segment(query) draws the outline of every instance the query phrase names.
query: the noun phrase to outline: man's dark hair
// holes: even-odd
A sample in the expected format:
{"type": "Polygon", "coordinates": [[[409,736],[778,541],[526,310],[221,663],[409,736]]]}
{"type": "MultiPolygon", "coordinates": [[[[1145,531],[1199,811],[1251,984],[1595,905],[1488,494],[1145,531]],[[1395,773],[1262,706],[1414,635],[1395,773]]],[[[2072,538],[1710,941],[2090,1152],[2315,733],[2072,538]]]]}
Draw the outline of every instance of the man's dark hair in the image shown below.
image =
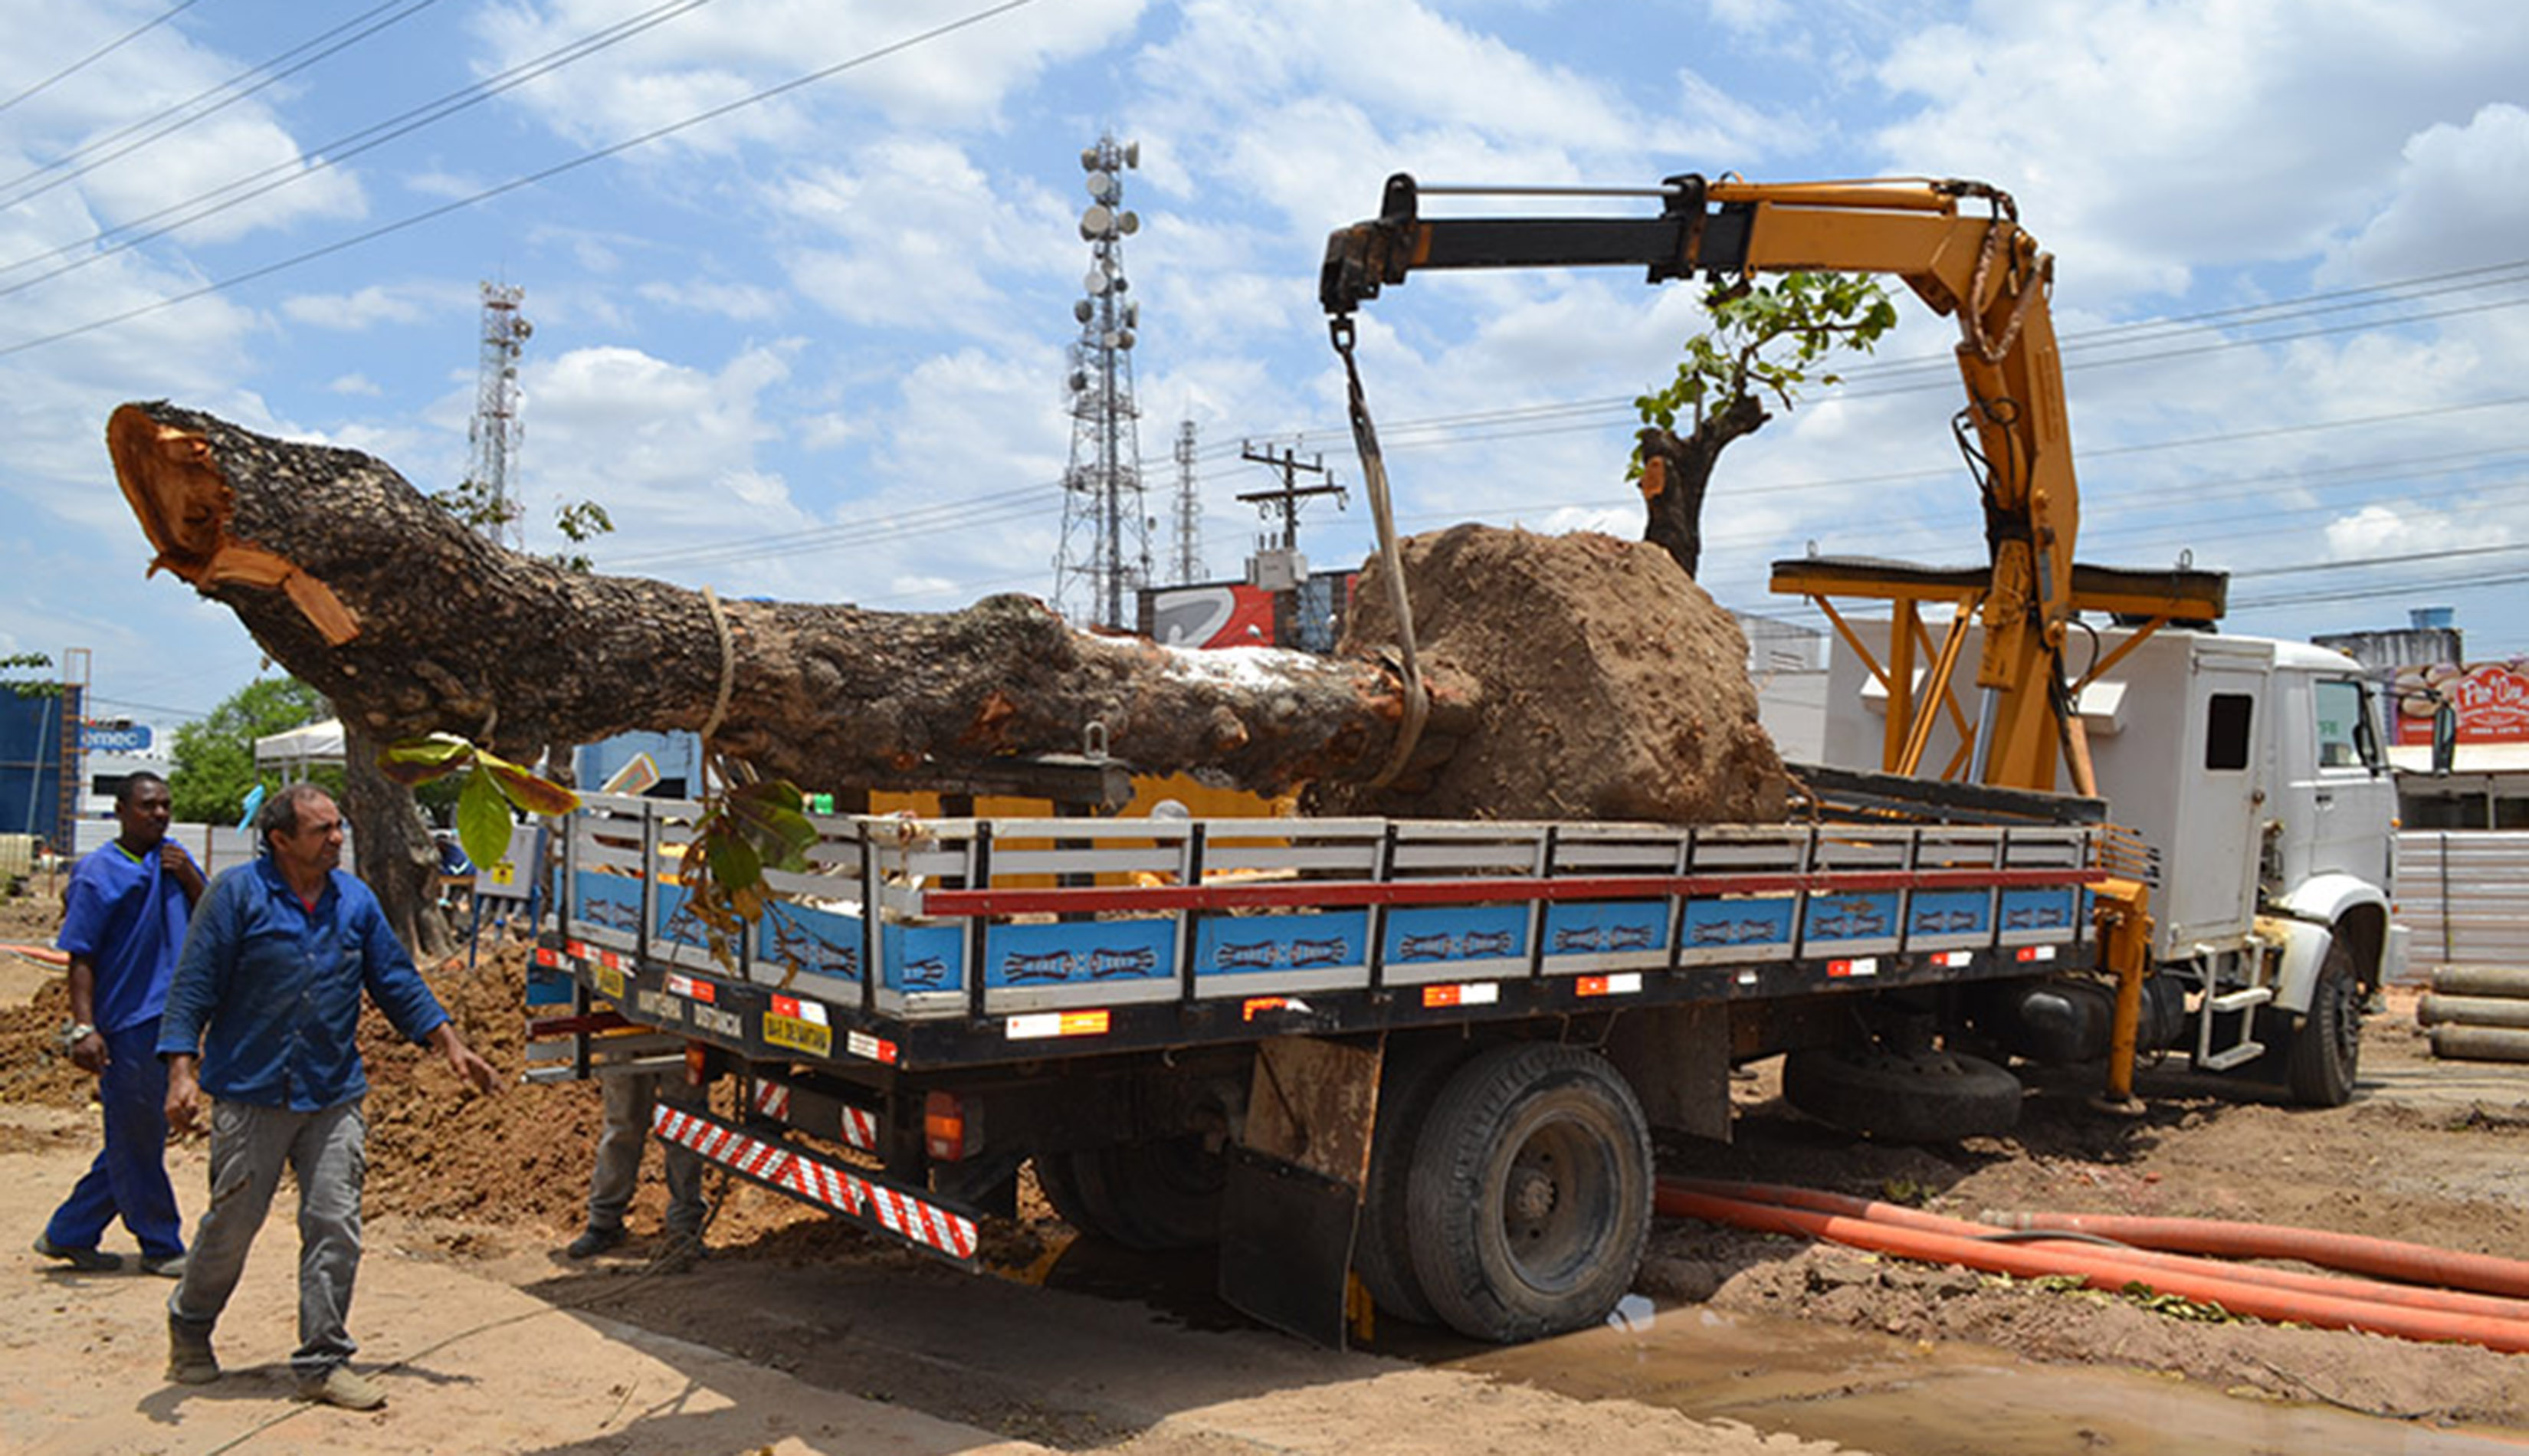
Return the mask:
{"type": "Polygon", "coordinates": [[[167,780],[154,772],[146,770],[137,770],[126,777],[116,790],[115,801],[118,807],[129,807],[136,792],[142,785],[152,783],[167,787],[167,780]]]}
{"type": "Polygon", "coordinates": [[[320,784],[303,782],[285,786],[262,805],[254,820],[259,840],[267,845],[274,834],[293,834],[297,830],[299,808],[302,803],[315,798],[331,800],[332,796],[320,784]]]}

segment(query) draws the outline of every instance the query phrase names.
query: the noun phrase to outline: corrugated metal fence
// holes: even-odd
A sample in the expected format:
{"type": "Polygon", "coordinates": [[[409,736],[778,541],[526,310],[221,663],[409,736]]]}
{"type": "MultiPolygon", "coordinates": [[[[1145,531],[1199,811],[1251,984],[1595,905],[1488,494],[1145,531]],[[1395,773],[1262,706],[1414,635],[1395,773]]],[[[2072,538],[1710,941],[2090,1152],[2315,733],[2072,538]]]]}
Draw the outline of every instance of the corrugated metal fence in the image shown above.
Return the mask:
{"type": "Polygon", "coordinates": [[[2467,831],[2409,831],[2398,835],[2396,869],[2398,919],[2411,929],[2409,965],[2418,976],[2431,965],[2446,963],[2486,963],[2529,966],[2529,833],[2467,831]]]}

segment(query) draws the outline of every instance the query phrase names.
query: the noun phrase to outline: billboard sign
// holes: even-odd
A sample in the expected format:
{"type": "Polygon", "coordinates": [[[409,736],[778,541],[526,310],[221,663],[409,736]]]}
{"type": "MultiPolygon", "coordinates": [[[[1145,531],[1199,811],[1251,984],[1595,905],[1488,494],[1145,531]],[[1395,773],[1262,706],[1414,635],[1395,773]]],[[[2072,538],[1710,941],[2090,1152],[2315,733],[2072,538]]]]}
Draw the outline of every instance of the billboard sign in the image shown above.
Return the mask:
{"type": "Polygon", "coordinates": [[[2400,744],[2429,744],[2432,740],[2433,718],[2438,704],[2447,700],[2456,715],[2456,741],[2461,744],[2529,743],[2529,670],[2516,662],[2405,667],[2398,671],[2392,692],[2396,704],[2395,741],[2400,744]]]}
{"type": "Polygon", "coordinates": [[[118,721],[110,722],[92,721],[82,726],[81,744],[88,752],[122,754],[147,754],[153,746],[154,736],[151,726],[118,721]]]}

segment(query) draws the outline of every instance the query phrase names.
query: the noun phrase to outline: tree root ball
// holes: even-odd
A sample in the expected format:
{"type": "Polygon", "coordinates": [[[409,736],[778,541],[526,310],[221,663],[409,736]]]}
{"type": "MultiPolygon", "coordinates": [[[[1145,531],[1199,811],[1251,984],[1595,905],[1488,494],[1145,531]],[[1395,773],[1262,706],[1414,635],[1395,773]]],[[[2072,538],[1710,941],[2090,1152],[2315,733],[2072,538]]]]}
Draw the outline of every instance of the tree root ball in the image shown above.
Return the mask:
{"type": "MultiPolygon", "coordinates": [[[[1761,727],[1742,629],[1660,547],[1589,533],[1549,536],[1480,525],[1463,525],[1399,543],[1422,665],[1448,667],[1481,683],[1479,724],[1434,772],[1374,790],[1359,784],[1320,784],[1313,812],[1427,818],[1621,820],[1686,823],[1781,820],[1789,782],[1773,743],[1761,727]]],[[[1393,651],[1397,635],[1382,573],[1374,557],[1360,573],[1342,652],[1393,651]]]]}

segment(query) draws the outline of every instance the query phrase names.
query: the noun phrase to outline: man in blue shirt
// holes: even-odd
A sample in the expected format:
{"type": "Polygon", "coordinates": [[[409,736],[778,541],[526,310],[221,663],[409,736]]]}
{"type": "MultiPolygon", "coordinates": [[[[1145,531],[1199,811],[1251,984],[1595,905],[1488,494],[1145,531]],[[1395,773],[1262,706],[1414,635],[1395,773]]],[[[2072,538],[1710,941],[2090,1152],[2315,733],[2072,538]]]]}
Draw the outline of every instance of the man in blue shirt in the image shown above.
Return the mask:
{"type": "Polygon", "coordinates": [[[101,1152],[34,1242],[35,1252],[83,1271],[119,1270],[122,1258],[97,1248],[104,1230],[118,1215],[137,1240],[145,1272],[180,1277],[185,1265],[181,1220],[164,1163],[166,1072],[156,1053],[162,1008],[192,905],[204,891],[204,878],[182,846],[165,837],[173,812],[167,781],[146,771],[131,775],[116,795],[119,837],[81,859],[65,894],[64,920],[55,944],[67,954],[71,1023],[63,1037],[74,1063],[97,1076],[104,1136],[101,1152]]]}
{"type": "Polygon", "coordinates": [[[190,1125],[206,1091],[211,1097],[210,1206],[199,1221],[184,1275],[170,1301],[170,1379],[204,1384],[220,1375],[209,1337],[240,1276],[285,1167],[294,1172],[299,1189],[299,1345],[291,1359],[300,1398],[364,1411],[383,1405],[386,1391],[346,1363],[356,1348],[345,1326],[360,1254],[360,1204],[365,1165],[365,1075],[355,1040],[363,990],[402,1035],[439,1051],[461,1080],[491,1093],[497,1074],[463,1041],[397,940],[369,888],[340,869],[343,818],[327,792],[304,782],[282,790],[256,816],[266,854],[222,876],[201,905],[174,976],[157,1048],[168,1067],[167,1118],[179,1131],[190,1125]]]}

